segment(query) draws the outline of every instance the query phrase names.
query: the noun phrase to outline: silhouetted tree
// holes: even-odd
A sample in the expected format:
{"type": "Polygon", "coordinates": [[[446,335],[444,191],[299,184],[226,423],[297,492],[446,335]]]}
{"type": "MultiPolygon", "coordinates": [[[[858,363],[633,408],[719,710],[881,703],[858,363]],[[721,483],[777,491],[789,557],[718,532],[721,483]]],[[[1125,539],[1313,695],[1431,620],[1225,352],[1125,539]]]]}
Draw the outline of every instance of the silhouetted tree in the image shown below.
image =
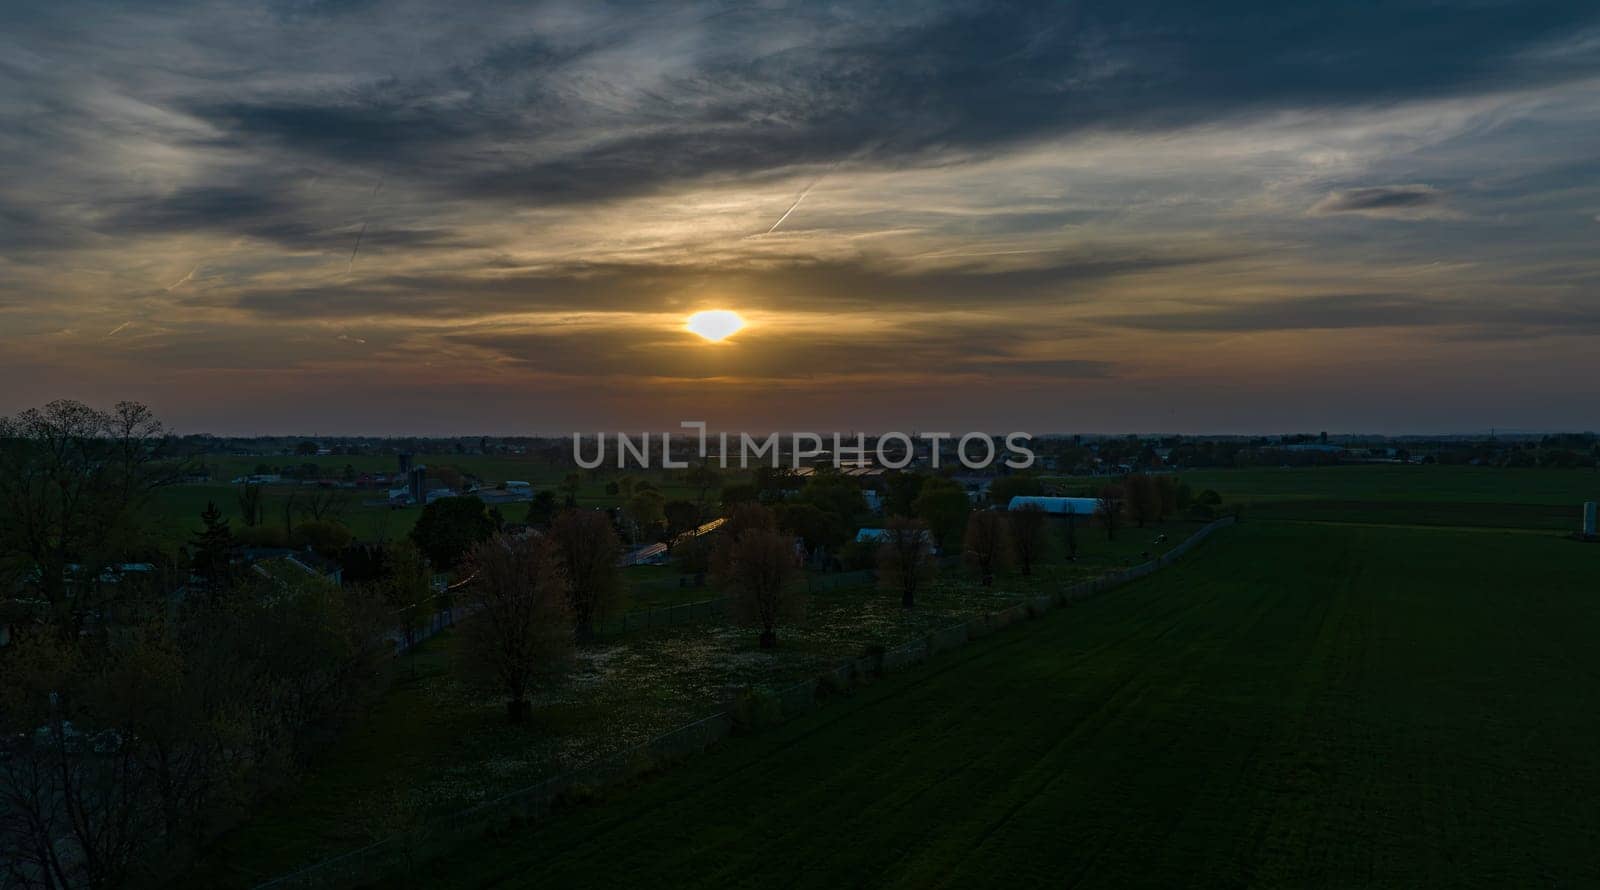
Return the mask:
{"type": "Polygon", "coordinates": [[[1126,511],[1139,528],[1144,528],[1148,522],[1155,521],[1160,514],[1161,496],[1153,477],[1142,473],[1129,475],[1125,480],[1123,488],[1126,499],[1126,511]]]}
{"type": "Polygon", "coordinates": [[[158,488],[180,481],[190,465],[178,456],[175,444],[149,409],[138,403],[120,402],[108,413],[65,399],[0,420],[0,562],[18,569],[25,580],[18,585],[0,584],[0,607],[12,599],[23,600],[35,621],[55,627],[66,639],[75,639],[89,615],[106,611],[130,593],[127,585],[97,583],[102,571],[137,543],[141,510],[158,488]],[[77,565],[76,577],[69,583],[69,565],[77,565]]]}
{"type": "Polygon", "coordinates": [[[261,485],[248,483],[241,487],[237,495],[237,499],[244,524],[248,527],[257,527],[265,521],[265,504],[263,491],[261,485]]]}
{"type": "Polygon", "coordinates": [[[417,634],[434,611],[434,595],[431,572],[420,550],[411,542],[403,541],[384,548],[384,575],[376,587],[394,625],[400,629],[408,647],[415,643],[417,634]]]}
{"type": "Polygon", "coordinates": [[[965,527],[972,505],[967,493],[960,484],[942,477],[930,477],[921,484],[919,493],[913,503],[914,514],[922,520],[940,548],[948,552],[956,547],[965,527]]]}
{"type": "Polygon", "coordinates": [[[877,556],[880,584],[886,588],[900,591],[902,607],[914,608],[917,593],[923,583],[931,576],[934,566],[930,533],[926,523],[921,520],[897,516],[890,519],[885,528],[877,556]]]}
{"type": "Polygon", "coordinates": [[[1007,509],[1014,496],[1043,496],[1045,492],[1043,480],[1032,474],[1022,473],[995,479],[990,485],[988,497],[991,504],[1001,509],[1007,509]]]}
{"type": "Polygon", "coordinates": [[[1107,485],[1102,487],[1098,495],[1098,502],[1095,516],[1106,531],[1108,540],[1114,540],[1116,532],[1121,520],[1125,498],[1124,490],[1119,485],[1107,485]]]}
{"type": "Polygon", "coordinates": [[[996,571],[1003,566],[1010,554],[1009,536],[1005,514],[992,510],[978,510],[969,515],[964,540],[964,552],[967,562],[978,570],[984,586],[991,585],[996,571]]]}
{"type": "Polygon", "coordinates": [[[701,509],[693,502],[679,499],[666,502],[663,507],[666,529],[666,539],[669,549],[676,544],[678,538],[697,529],[701,521],[701,509]]]}
{"type": "Polygon", "coordinates": [[[495,527],[483,501],[475,497],[463,497],[441,498],[425,506],[410,535],[411,539],[436,568],[443,569],[454,568],[470,548],[494,535],[495,527]]]}
{"type": "Polygon", "coordinates": [[[906,516],[921,515],[916,512],[914,505],[928,477],[918,473],[893,471],[884,477],[884,511],[891,516],[906,516]]]}
{"type": "Polygon", "coordinates": [[[192,535],[190,544],[192,573],[199,592],[209,600],[215,600],[229,586],[233,576],[233,562],[236,555],[237,545],[227,520],[213,502],[209,502],[201,517],[203,528],[192,535]]]}
{"type": "Polygon", "coordinates": [[[1037,504],[1028,503],[1009,513],[1010,528],[1013,547],[1018,562],[1024,575],[1031,575],[1031,567],[1039,557],[1044,546],[1046,514],[1037,504]]]}
{"type": "Polygon", "coordinates": [[[824,548],[838,548],[849,538],[850,528],[840,516],[825,510],[813,503],[798,502],[778,505],[775,511],[779,527],[784,531],[801,539],[808,553],[824,548]]]}
{"type": "Polygon", "coordinates": [[[609,519],[600,510],[568,510],[557,516],[551,526],[548,536],[553,545],[564,583],[567,605],[579,638],[593,638],[595,623],[618,605],[621,589],[618,566],[621,544],[609,519]]]}
{"type": "Polygon", "coordinates": [[[778,528],[774,511],[756,502],[743,502],[732,507],[726,522],[717,530],[710,561],[713,574],[724,580],[729,573],[732,553],[738,542],[747,533],[759,530],[776,532],[778,528]]]}
{"type": "Polygon", "coordinates": [[[742,533],[728,551],[724,577],[732,588],[735,615],[744,625],[760,628],[760,648],[769,649],[777,646],[777,630],[781,625],[797,618],[802,610],[801,594],[788,584],[795,573],[793,539],[765,528],[751,528],[742,533]]]}
{"type": "Polygon", "coordinates": [[[556,515],[557,506],[554,494],[548,490],[541,490],[535,494],[529,504],[525,520],[528,525],[541,529],[548,527],[556,515]]]}
{"type": "Polygon", "coordinates": [[[1176,477],[1167,474],[1156,477],[1155,481],[1159,507],[1157,513],[1157,520],[1164,521],[1176,513],[1178,508],[1177,504],[1179,483],[1176,477]]]}
{"type": "Polygon", "coordinates": [[[505,696],[507,719],[514,723],[525,722],[530,712],[529,695],[541,679],[557,675],[566,665],[573,650],[572,619],[561,585],[557,559],[549,542],[535,536],[517,538],[499,535],[474,545],[466,558],[473,580],[466,586],[466,595],[475,607],[465,629],[467,655],[480,673],[493,681],[505,696]]]}

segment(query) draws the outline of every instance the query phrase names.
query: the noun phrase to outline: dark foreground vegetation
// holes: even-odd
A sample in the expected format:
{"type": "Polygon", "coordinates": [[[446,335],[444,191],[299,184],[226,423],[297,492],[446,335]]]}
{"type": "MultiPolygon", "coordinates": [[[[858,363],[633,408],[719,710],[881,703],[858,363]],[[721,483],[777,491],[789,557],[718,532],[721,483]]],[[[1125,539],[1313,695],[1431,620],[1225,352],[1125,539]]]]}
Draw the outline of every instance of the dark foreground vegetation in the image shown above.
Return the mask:
{"type": "MultiPolygon", "coordinates": [[[[633,837],[611,807],[579,808],[540,829],[537,862],[513,845],[476,864],[446,860],[428,882],[575,877],[593,847],[598,883],[651,878],[651,860],[680,884],[756,875],[756,854],[843,881],[875,875],[913,885],[1011,873],[978,865],[986,848],[1034,878],[1054,865],[1114,883],[1132,879],[1140,845],[1172,843],[1175,858],[1222,882],[1346,883],[1359,863],[1383,881],[1570,876],[1564,840],[1592,815],[1551,804],[1544,845],[1515,862],[1472,834],[1482,813],[1533,826],[1560,765],[1581,788],[1589,774],[1568,759],[1587,691],[1572,681],[1594,676],[1571,641],[1596,629],[1582,593],[1600,549],[1564,540],[1600,477],[1590,468],[1416,464],[1344,448],[1345,464],[1172,470],[1179,448],[1111,439],[1055,455],[1068,471],[959,476],[952,467],[851,475],[831,470],[570,471],[550,453],[457,443],[422,500],[346,463],[343,482],[320,478],[318,460],[387,461],[399,457],[294,446],[309,471],[291,480],[248,457],[198,454],[136,403],[103,412],[61,401],[0,424],[0,887],[248,886],[353,850],[385,850],[487,800],[608,762],[733,700],[751,709],[835,667],[1161,556],[1217,516],[1248,518],[1206,566],[1046,621],[1052,626],[930,668],[927,693],[897,678],[768,738],[737,740],[714,758],[742,780],[674,778],[684,820],[657,839],[633,837]],[[1071,826],[1077,845],[1031,847],[1007,814],[1044,806],[1035,823],[1071,826]],[[1495,727],[1516,724],[1537,755],[1510,767],[1495,727]],[[1048,512],[1029,496],[1077,497],[1084,513],[1048,512]],[[951,792],[990,803],[952,821],[926,814],[962,812],[951,792]],[[1469,699],[1487,733],[1463,749],[1469,699]],[[1413,827],[1448,819],[1475,844],[1413,827]],[[859,757],[829,735],[835,726],[866,741],[859,757]],[[762,828],[737,842],[729,812],[762,828]],[[1247,826],[1256,848],[1224,835],[1222,824],[1247,826]],[[240,482],[218,486],[217,466],[237,463],[240,482]],[[892,863],[874,860],[883,846],[911,851],[892,863]],[[627,840],[627,855],[601,848],[607,837],[627,840]],[[1372,851],[1427,867],[1408,872],[1372,851]]],[[[641,827],[658,811],[646,789],[641,827]]]]}
{"type": "Polygon", "coordinates": [[[1009,631],[837,701],[812,716],[739,740],[603,804],[581,807],[533,829],[483,841],[417,876],[417,886],[950,886],[1588,886],[1600,880],[1591,844],[1600,828],[1600,769],[1590,750],[1600,731],[1594,678],[1600,673],[1600,602],[1592,594],[1600,550],[1546,535],[1248,522],[1214,537],[1190,559],[1132,586],[1009,631]]]}

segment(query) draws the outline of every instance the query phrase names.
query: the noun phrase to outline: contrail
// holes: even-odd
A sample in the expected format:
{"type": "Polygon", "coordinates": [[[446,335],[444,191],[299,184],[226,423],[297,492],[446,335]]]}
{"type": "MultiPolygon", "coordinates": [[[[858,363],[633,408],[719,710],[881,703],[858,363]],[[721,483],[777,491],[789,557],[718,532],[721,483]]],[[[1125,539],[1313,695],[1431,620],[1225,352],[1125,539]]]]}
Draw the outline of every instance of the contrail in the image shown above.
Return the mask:
{"type": "Polygon", "coordinates": [[[815,184],[813,183],[803,190],[796,199],[765,234],[770,234],[776,230],[800,204],[815,184]]]}
{"type": "Polygon", "coordinates": [[[839,165],[840,161],[835,161],[804,188],[795,200],[765,234],[772,234],[798,207],[811,190],[826,176],[830,173],[839,165]]]}
{"type": "Polygon", "coordinates": [[[131,325],[133,321],[125,321],[108,332],[104,338],[108,339],[131,325]]]}
{"type": "Polygon", "coordinates": [[[190,281],[198,270],[198,263],[183,277],[165,289],[168,292],[170,292],[187,282],[190,281]]]}
{"type": "Polygon", "coordinates": [[[364,209],[362,224],[352,250],[347,266],[347,275],[353,270],[353,264],[358,252],[367,229],[374,202],[383,185],[387,170],[380,170],[380,175],[372,193],[369,197],[365,211],[364,209]]]}

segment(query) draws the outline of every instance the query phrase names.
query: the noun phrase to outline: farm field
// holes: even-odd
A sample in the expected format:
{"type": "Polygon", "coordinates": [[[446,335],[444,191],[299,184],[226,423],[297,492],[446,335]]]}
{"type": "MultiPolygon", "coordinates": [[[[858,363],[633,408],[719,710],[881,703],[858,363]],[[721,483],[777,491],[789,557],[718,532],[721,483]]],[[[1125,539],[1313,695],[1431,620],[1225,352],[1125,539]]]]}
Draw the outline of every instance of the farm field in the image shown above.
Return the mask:
{"type": "Polygon", "coordinates": [[[534,828],[475,845],[414,875],[424,886],[1032,886],[1581,886],[1600,882],[1593,844],[1600,831],[1600,766],[1591,749],[1600,732],[1600,600],[1594,596],[1600,549],[1548,535],[1479,530],[1404,529],[1284,522],[1249,522],[1216,536],[1188,559],[1140,582],[937,658],[916,671],[880,681],[797,721],[738,740],[600,804],[578,807],[534,828]]]}
{"type": "MultiPolygon", "coordinates": [[[[161,540],[171,545],[182,544],[199,524],[199,515],[210,501],[237,527],[243,524],[237,498],[240,488],[229,480],[254,473],[258,467],[276,468],[313,464],[325,469],[330,478],[338,478],[347,465],[356,472],[395,472],[396,459],[394,455],[242,456],[209,454],[202,456],[213,477],[210,482],[178,484],[159,491],[150,507],[151,525],[161,540]]],[[[510,479],[530,482],[536,489],[554,489],[573,468],[530,457],[495,455],[416,454],[417,465],[446,466],[479,477],[487,488],[510,479]]],[[[347,503],[338,518],[361,540],[376,541],[406,536],[420,515],[421,507],[394,508],[365,502],[384,499],[385,489],[346,489],[347,503]]],[[[700,493],[684,485],[678,477],[664,470],[632,470],[613,473],[650,481],[666,499],[695,499],[700,493]]],[[[581,506],[601,507],[618,505],[619,497],[606,493],[606,480],[583,472],[583,482],[576,499],[581,506]]],[[[308,490],[304,485],[285,483],[264,486],[267,522],[281,522],[284,503],[290,495],[308,490]]],[[[526,514],[527,505],[515,503],[500,506],[509,521],[518,521],[526,514]]]]}
{"type": "MultiPolygon", "coordinates": [[[[546,687],[536,696],[530,725],[509,726],[500,695],[471,682],[463,664],[460,632],[447,632],[396,660],[390,690],[320,755],[304,779],[281,793],[255,819],[224,837],[200,876],[206,885],[246,886],[308,863],[356,848],[428,819],[442,818],[487,799],[584,766],[720,709],[732,687],[761,686],[776,690],[810,678],[875,646],[892,648],[931,632],[1018,604],[1024,596],[1110,573],[1172,548],[1201,526],[1195,523],[1172,522],[1145,529],[1125,528],[1110,542],[1099,529],[1079,529],[1079,560],[1066,563],[1060,525],[1053,525],[1045,559],[1031,578],[1007,572],[986,589],[955,565],[942,572],[921,595],[916,609],[902,609],[896,592],[877,589],[859,573],[817,574],[799,582],[810,589],[804,622],[781,630],[778,650],[761,651],[754,631],[732,625],[719,615],[679,626],[609,634],[581,646],[568,681],[546,687]]],[[[637,592],[661,585],[658,597],[681,593],[663,583],[676,575],[669,567],[637,567],[624,571],[637,592]]],[[[690,592],[702,598],[722,595],[715,587],[690,592]]]]}
{"type": "Polygon", "coordinates": [[[1600,499],[1600,473],[1583,469],[1517,469],[1427,465],[1360,465],[1352,466],[1183,471],[1179,476],[1196,490],[1216,489],[1227,503],[1245,503],[1250,516],[1261,519],[1285,519],[1403,525],[1515,528],[1573,531],[1579,527],[1582,502],[1600,499]]]}
{"type": "Polygon", "coordinates": [[[1228,501],[1332,500],[1373,502],[1516,503],[1571,507],[1578,501],[1600,497],[1600,472],[1590,469],[1524,469],[1429,465],[1376,465],[1317,467],[1182,470],[1180,477],[1197,489],[1214,488],[1228,501]]]}

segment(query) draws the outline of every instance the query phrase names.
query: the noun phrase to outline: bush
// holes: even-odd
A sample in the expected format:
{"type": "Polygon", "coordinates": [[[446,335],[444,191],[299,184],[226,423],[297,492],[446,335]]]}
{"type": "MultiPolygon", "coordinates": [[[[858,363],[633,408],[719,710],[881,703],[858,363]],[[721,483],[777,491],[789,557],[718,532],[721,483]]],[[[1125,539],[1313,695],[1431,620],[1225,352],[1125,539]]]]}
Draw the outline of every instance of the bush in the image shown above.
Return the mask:
{"type": "Polygon", "coordinates": [[[310,547],[323,557],[334,558],[352,541],[353,537],[349,529],[339,523],[327,520],[308,520],[295,526],[291,544],[297,548],[310,547]]]}

